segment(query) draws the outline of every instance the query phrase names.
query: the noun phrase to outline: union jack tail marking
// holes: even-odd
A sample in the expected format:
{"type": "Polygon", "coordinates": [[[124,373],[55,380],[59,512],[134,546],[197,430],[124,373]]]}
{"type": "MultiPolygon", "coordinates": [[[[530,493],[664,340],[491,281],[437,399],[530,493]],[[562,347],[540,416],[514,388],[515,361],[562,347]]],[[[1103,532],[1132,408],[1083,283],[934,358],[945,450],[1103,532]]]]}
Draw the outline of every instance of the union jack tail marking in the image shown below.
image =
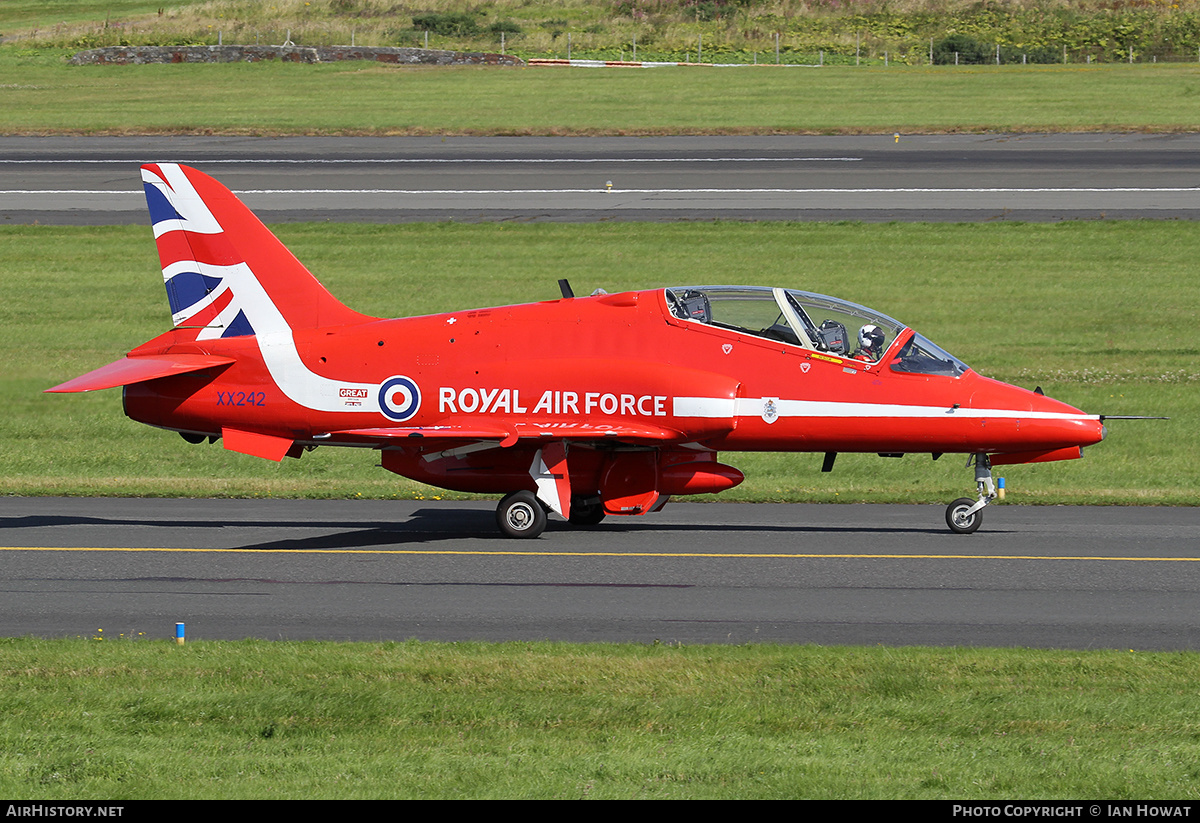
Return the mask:
{"type": "Polygon", "coordinates": [[[197,170],[176,164],[161,163],[142,166],[142,177],[174,326],[195,330],[197,340],[281,333],[297,328],[344,325],[373,319],[353,311],[338,302],[229,189],[197,170]]]}

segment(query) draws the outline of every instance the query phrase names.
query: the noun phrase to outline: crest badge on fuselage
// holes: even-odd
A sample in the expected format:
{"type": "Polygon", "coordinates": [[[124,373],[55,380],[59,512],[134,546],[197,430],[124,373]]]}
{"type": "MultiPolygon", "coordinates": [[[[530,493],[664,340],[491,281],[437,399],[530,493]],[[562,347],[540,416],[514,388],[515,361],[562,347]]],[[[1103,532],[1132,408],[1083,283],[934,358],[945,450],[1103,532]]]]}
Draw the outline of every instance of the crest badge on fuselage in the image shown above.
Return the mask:
{"type": "Polygon", "coordinates": [[[771,424],[775,422],[779,417],[778,406],[778,398],[763,398],[762,418],[766,423],[771,424]]]}

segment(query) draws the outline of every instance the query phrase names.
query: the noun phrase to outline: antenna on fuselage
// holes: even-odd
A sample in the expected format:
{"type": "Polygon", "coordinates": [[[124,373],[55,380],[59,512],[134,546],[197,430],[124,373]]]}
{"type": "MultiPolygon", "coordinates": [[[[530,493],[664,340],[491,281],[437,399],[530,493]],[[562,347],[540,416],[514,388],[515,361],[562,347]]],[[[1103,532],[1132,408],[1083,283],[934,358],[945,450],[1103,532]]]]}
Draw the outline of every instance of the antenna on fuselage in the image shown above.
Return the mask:
{"type": "Polygon", "coordinates": [[[568,299],[576,297],[570,285],[568,279],[559,279],[558,282],[563,298],[568,299]]]}

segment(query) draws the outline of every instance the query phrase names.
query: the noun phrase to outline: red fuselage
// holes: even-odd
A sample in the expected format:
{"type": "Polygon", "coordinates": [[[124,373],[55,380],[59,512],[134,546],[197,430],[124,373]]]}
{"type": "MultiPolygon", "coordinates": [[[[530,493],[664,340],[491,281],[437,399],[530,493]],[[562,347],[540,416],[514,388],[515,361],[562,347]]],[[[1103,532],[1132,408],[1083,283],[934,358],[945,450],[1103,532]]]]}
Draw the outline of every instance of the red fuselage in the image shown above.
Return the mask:
{"type": "MultiPolygon", "coordinates": [[[[404,422],[406,429],[503,430],[520,422],[543,430],[548,439],[587,425],[606,424],[663,433],[646,439],[698,444],[715,451],[878,452],[958,452],[1044,456],[1099,442],[1105,433],[1099,419],[1050,398],[967,371],[957,376],[896,371],[885,357],[874,364],[794,346],[739,331],[677,318],[667,309],[661,289],[298,331],[294,344],[311,373],[348,384],[378,384],[399,373],[410,377],[420,390],[419,409],[404,422]]],[[[255,337],[173,343],[171,332],[139,349],[223,355],[236,359],[231,366],[131,385],[125,391],[125,412],[137,421],[172,429],[218,436],[227,426],[310,444],[363,444],[360,436],[338,433],[397,425],[382,413],[363,413],[364,389],[345,388],[344,410],[314,411],[288,398],[268,369],[255,337]]],[[[463,465],[458,479],[410,472],[452,488],[504,488],[500,478],[467,478],[474,467],[463,465]]],[[[388,449],[419,455],[428,450],[417,435],[390,443],[388,449]]],[[[394,455],[389,468],[399,469],[411,462],[394,455]]],[[[513,460],[517,476],[526,473],[523,458],[513,460]]]]}

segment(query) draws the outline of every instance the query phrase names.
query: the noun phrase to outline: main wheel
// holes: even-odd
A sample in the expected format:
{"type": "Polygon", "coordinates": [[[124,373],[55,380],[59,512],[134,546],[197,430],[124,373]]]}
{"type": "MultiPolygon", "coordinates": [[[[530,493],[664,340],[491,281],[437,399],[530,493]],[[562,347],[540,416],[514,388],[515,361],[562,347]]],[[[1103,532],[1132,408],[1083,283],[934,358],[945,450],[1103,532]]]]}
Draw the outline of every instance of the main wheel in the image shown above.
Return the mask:
{"type": "Polygon", "coordinates": [[[529,491],[518,491],[505,496],[500,502],[496,513],[497,525],[506,536],[516,538],[536,538],[545,530],[548,521],[547,514],[534,493],[529,491]]]}
{"type": "Polygon", "coordinates": [[[982,510],[977,510],[969,515],[965,514],[978,501],[968,498],[961,498],[956,500],[947,507],[946,514],[946,521],[951,531],[960,534],[969,534],[974,532],[980,527],[982,520],[982,510]]]}
{"type": "Polygon", "coordinates": [[[597,525],[603,520],[606,514],[602,503],[586,504],[572,500],[569,521],[573,526],[582,527],[588,527],[597,525]]]}

